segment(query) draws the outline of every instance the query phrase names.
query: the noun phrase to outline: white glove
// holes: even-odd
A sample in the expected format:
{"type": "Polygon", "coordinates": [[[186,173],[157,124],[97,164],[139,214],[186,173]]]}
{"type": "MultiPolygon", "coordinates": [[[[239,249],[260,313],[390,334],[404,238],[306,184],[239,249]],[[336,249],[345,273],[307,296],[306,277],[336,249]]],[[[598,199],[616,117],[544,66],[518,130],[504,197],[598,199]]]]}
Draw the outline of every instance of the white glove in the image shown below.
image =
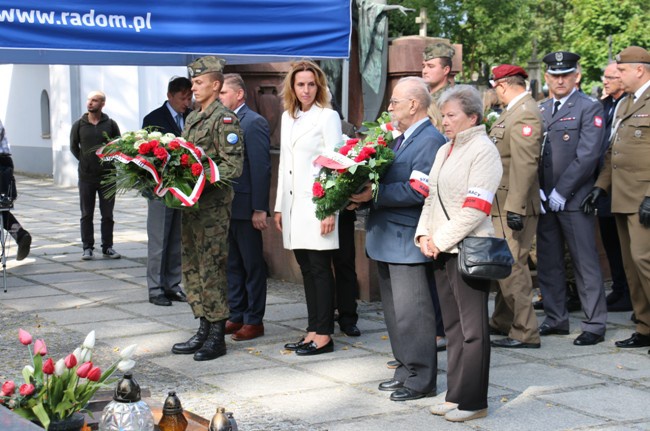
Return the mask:
{"type": "Polygon", "coordinates": [[[543,203],[547,201],[546,195],[542,189],[539,189],[540,198],[541,200],[540,204],[540,208],[541,214],[546,214],[546,211],[543,203]]]}
{"type": "Polygon", "coordinates": [[[566,199],[555,190],[557,189],[553,189],[549,197],[549,206],[551,210],[555,212],[562,211],[564,210],[566,199]]]}

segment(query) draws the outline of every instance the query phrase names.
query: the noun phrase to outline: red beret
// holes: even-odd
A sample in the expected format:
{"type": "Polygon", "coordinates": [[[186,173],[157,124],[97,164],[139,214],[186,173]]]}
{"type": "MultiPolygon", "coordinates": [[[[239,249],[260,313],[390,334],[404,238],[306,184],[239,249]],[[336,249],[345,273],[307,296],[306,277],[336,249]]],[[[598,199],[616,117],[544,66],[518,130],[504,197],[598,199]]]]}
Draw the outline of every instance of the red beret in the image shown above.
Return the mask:
{"type": "Polygon", "coordinates": [[[524,78],[528,78],[526,71],[522,68],[518,66],[506,64],[502,64],[493,68],[492,72],[493,74],[494,80],[496,80],[511,76],[520,75],[524,77],[524,78]]]}

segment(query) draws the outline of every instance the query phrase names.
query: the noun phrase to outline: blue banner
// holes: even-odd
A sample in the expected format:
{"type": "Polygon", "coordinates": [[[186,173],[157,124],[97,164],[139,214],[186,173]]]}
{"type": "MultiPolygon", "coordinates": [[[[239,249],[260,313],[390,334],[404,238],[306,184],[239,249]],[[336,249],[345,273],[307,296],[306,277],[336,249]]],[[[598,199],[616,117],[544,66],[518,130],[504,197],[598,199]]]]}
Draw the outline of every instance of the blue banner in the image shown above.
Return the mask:
{"type": "Polygon", "coordinates": [[[90,64],[139,65],[183,65],[201,55],[216,55],[226,58],[229,63],[252,63],[287,60],[305,57],[316,59],[331,58],[347,58],[349,54],[351,23],[350,0],[246,0],[138,1],[134,0],[86,1],[65,0],[55,1],[16,1],[0,0],[0,63],[90,64]]]}

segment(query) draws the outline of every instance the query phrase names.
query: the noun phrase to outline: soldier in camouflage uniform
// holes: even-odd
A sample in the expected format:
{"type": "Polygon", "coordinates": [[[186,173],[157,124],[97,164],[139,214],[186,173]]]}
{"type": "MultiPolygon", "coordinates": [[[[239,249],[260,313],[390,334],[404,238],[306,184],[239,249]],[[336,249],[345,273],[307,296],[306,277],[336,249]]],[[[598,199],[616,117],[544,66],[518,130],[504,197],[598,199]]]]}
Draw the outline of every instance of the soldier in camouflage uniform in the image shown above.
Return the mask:
{"type": "Polygon", "coordinates": [[[441,41],[428,45],[425,49],[423,55],[423,62],[422,77],[427,84],[433,100],[427,114],[436,128],[440,129],[442,118],[439,110],[437,104],[440,97],[443,92],[452,86],[449,80],[449,75],[452,69],[452,59],[455,54],[455,50],[450,44],[441,41]]]}
{"type": "Polygon", "coordinates": [[[182,272],[188,300],[195,317],[200,319],[200,326],[197,333],[186,342],[175,344],[172,349],[173,354],[194,354],[194,360],[201,361],[214,359],[226,353],[225,334],[225,324],[229,314],[227,299],[227,279],[226,275],[228,248],[228,234],[232,200],[235,192],[227,181],[240,177],[243,167],[243,134],[236,116],[221,104],[218,98],[223,82],[222,70],[225,60],[212,56],[205,56],[188,65],[189,74],[192,79],[192,91],[200,109],[194,111],[187,117],[182,136],[188,141],[204,149],[207,155],[217,163],[221,179],[217,186],[207,185],[200,198],[198,211],[185,210],[182,217],[182,272]]]}

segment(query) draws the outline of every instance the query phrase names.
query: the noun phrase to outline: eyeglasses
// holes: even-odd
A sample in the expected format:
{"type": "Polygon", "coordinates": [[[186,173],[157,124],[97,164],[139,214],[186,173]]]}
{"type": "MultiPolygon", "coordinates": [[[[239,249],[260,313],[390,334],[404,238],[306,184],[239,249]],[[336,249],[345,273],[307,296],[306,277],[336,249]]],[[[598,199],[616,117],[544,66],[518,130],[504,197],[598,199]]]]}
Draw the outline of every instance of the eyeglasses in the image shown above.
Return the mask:
{"type": "Polygon", "coordinates": [[[389,100],[389,106],[392,105],[396,105],[401,102],[406,100],[410,101],[411,100],[415,100],[411,98],[406,98],[400,99],[392,98],[390,99],[389,100]]]}
{"type": "Polygon", "coordinates": [[[613,76],[609,76],[605,75],[601,77],[601,80],[605,81],[609,81],[616,80],[620,79],[620,77],[613,76]]]}

